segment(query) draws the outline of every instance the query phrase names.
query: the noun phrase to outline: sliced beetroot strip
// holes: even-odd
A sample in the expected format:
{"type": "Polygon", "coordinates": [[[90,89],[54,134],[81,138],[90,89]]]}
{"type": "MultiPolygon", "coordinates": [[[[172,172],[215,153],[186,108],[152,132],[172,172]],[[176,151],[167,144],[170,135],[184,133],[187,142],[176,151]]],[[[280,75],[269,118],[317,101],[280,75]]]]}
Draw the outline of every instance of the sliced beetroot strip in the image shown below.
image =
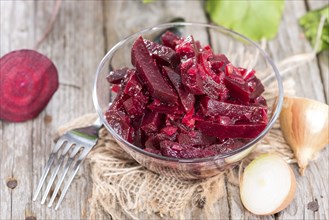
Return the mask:
{"type": "Polygon", "coordinates": [[[120,84],[126,76],[128,73],[129,68],[120,68],[122,69],[117,69],[110,72],[107,77],[108,82],[114,84],[120,84]]]}
{"type": "Polygon", "coordinates": [[[180,60],[178,56],[175,51],[169,47],[164,46],[148,40],[144,39],[144,43],[152,57],[156,59],[161,65],[168,65],[168,64],[174,68],[176,68],[180,62],[180,60]]]}
{"type": "Polygon", "coordinates": [[[162,123],[163,117],[164,116],[154,111],[149,111],[151,112],[147,112],[144,117],[141,125],[141,129],[147,133],[156,133],[160,128],[162,123]]]}
{"type": "Polygon", "coordinates": [[[236,76],[235,77],[231,76],[226,76],[224,80],[225,84],[229,91],[231,96],[236,99],[240,100],[244,103],[248,103],[250,100],[250,93],[249,88],[247,82],[244,81],[242,77],[236,76]]]}
{"type": "Polygon", "coordinates": [[[264,91],[265,90],[263,85],[259,79],[255,76],[253,77],[248,82],[248,86],[251,91],[252,91],[249,98],[254,99],[260,96],[264,91]]]}
{"type": "Polygon", "coordinates": [[[207,97],[203,97],[200,102],[201,112],[202,110],[203,115],[212,117],[221,116],[227,116],[235,120],[245,119],[249,119],[250,122],[260,122],[267,123],[267,107],[263,106],[257,106],[237,104],[229,103],[215,100],[207,97]]]}
{"type": "Polygon", "coordinates": [[[150,109],[159,113],[167,114],[171,114],[180,115],[184,114],[184,112],[181,107],[177,104],[168,104],[164,102],[160,102],[160,101],[155,99],[152,103],[147,106],[150,109]]]}
{"type": "Polygon", "coordinates": [[[184,85],[188,92],[190,92],[196,95],[201,95],[205,94],[204,90],[203,89],[203,79],[195,59],[189,59],[184,63],[186,64],[181,66],[181,76],[183,85],[184,85]],[[188,67],[185,67],[185,65],[189,65],[188,67]]]}
{"type": "Polygon", "coordinates": [[[0,86],[0,119],[3,120],[15,122],[22,122],[36,117],[46,106],[57,89],[59,84],[58,81],[58,73],[54,63],[45,56],[33,50],[28,50],[25,49],[21,50],[13,51],[0,58],[0,77],[1,81],[0,86]]]}
{"type": "Polygon", "coordinates": [[[178,98],[175,92],[171,87],[164,79],[149,53],[145,45],[142,37],[139,37],[135,42],[132,48],[132,64],[136,66],[138,76],[147,83],[148,89],[152,96],[157,98],[163,101],[171,103],[176,103],[178,98]]]}
{"type": "Polygon", "coordinates": [[[195,99],[194,95],[186,90],[183,85],[182,82],[181,76],[175,72],[175,71],[168,67],[165,67],[164,65],[163,70],[168,77],[172,84],[176,90],[179,96],[181,102],[185,110],[185,112],[187,112],[191,111],[194,107],[195,99]]]}
{"type": "Polygon", "coordinates": [[[173,49],[175,49],[175,48],[177,44],[177,41],[181,38],[175,34],[174,33],[170,31],[166,31],[161,37],[162,44],[165,46],[169,47],[173,49]]]}
{"type": "Polygon", "coordinates": [[[209,121],[204,121],[200,120],[196,122],[196,128],[197,128],[207,135],[216,137],[224,139],[225,138],[254,138],[258,136],[265,128],[267,123],[249,124],[227,125],[222,125],[222,124],[209,121]]]}
{"type": "Polygon", "coordinates": [[[178,138],[178,141],[181,146],[195,146],[210,145],[215,143],[216,142],[216,138],[214,137],[210,137],[205,135],[201,132],[197,130],[195,131],[191,131],[187,133],[180,133],[177,138],[178,138]]]}

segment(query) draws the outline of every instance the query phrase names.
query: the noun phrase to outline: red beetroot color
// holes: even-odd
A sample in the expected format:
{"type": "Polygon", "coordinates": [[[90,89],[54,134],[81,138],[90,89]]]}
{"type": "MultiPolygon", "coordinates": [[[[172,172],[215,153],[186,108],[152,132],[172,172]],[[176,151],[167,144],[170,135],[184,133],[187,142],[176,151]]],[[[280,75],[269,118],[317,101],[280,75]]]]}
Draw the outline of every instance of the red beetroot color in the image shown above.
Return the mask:
{"type": "Polygon", "coordinates": [[[256,71],[234,66],[224,54],[215,54],[209,45],[202,47],[201,43],[190,36],[184,38],[167,31],[161,38],[163,43],[159,44],[139,37],[135,42],[132,48],[132,63],[135,68],[129,69],[125,68],[112,71],[106,79],[115,86],[120,86],[117,97],[106,113],[106,119],[116,132],[129,142],[151,153],[177,158],[202,158],[227,153],[240,147],[261,133],[268,124],[266,100],[261,96],[264,90],[262,83],[255,75],[256,71]]]}
{"type": "Polygon", "coordinates": [[[13,51],[1,57],[0,62],[0,119],[2,120],[14,122],[22,122],[36,117],[46,106],[58,87],[58,73],[54,64],[45,56],[33,50],[22,49],[24,50],[13,51]]]}

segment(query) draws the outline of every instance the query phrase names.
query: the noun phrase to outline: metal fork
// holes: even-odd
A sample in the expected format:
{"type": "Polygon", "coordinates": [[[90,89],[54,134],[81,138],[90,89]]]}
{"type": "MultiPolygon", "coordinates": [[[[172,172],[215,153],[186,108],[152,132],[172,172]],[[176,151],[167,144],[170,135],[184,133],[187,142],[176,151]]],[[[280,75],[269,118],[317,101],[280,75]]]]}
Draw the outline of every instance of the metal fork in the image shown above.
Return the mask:
{"type": "Polygon", "coordinates": [[[49,202],[48,207],[52,206],[64,180],[68,173],[71,173],[68,176],[68,180],[59,196],[60,196],[54,210],[58,209],[69,187],[80,167],[81,163],[97,142],[98,138],[98,132],[102,125],[100,119],[98,118],[93,125],[86,127],[71,130],[67,132],[62,136],[58,140],[53,148],[43,172],[38,185],[34,194],[33,201],[37,201],[36,200],[42,188],[49,173],[51,173],[51,176],[49,180],[41,201],[41,204],[44,204],[53,185],[57,176],[59,178],[52,194],[49,202]],[[59,173],[60,168],[62,168],[63,172],[59,173]],[[73,168],[70,167],[75,160],[73,168]],[[64,162],[68,155],[66,163],[64,162]],[[57,160],[57,164],[53,163],[57,160]],[[64,170],[62,167],[64,166],[64,170]],[[54,167],[54,169],[50,168],[54,167]]]}

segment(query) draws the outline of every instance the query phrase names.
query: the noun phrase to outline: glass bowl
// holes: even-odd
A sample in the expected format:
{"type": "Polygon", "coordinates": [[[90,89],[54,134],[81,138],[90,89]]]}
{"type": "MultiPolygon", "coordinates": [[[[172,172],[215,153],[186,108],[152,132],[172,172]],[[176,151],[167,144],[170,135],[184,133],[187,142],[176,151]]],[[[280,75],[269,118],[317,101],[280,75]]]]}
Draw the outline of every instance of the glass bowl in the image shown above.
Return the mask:
{"type": "Polygon", "coordinates": [[[235,166],[243,158],[250,153],[255,146],[269,131],[278,117],[281,110],[283,95],[283,87],[279,72],[270,58],[258,45],[242,35],[222,27],[205,24],[180,22],[178,23],[170,23],[158,25],[138,32],[131,35],[119,42],[109,50],[100,63],[97,69],[93,90],[93,97],[94,105],[102,122],[108,131],[122,148],[139,163],[150,170],[162,175],[184,179],[199,179],[214,176],[229,167],[235,166]],[[268,103],[268,114],[269,122],[265,129],[254,139],[237,149],[227,153],[205,158],[185,159],[172,158],[159,155],[148,152],[126,141],[112,129],[105,117],[105,112],[109,107],[117,93],[112,93],[111,86],[106,79],[107,75],[111,70],[126,67],[133,67],[131,63],[131,48],[135,40],[140,36],[146,39],[155,40],[167,30],[178,32],[183,36],[193,35],[195,39],[200,41],[202,45],[210,44],[215,53],[222,53],[226,55],[233,65],[247,68],[252,68],[256,70],[256,75],[262,82],[265,88],[265,92],[270,91],[270,97],[266,98],[268,103]],[[277,97],[274,103],[273,97],[277,97]]]}

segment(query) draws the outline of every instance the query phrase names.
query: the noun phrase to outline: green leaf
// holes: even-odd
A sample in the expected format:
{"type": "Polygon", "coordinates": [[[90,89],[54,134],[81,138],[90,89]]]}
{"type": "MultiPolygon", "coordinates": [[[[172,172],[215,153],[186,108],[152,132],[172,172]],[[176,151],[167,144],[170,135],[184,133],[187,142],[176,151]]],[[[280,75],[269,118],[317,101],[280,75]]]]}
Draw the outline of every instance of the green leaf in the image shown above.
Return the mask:
{"type": "Polygon", "coordinates": [[[317,35],[320,23],[322,16],[324,20],[325,19],[320,39],[319,46],[318,48],[315,48],[317,53],[318,53],[325,50],[329,48],[329,6],[327,6],[323,7],[323,8],[311,11],[306,14],[299,19],[299,23],[303,29],[306,37],[311,43],[314,48],[316,43],[317,37],[317,35]]]}
{"type": "Polygon", "coordinates": [[[207,0],[206,5],[206,11],[208,12],[211,19],[214,23],[218,24],[233,30],[249,38],[257,41],[263,38],[270,39],[274,38],[278,30],[281,19],[284,6],[284,0],[259,0],[255,1],[237,0],[228,1],[226,0],[207,0]]]}
{"type": "Polygon", "coordinates": [[[143,0],[143,3],[151,3],[155,1],[156,0],[143,0]]]}

